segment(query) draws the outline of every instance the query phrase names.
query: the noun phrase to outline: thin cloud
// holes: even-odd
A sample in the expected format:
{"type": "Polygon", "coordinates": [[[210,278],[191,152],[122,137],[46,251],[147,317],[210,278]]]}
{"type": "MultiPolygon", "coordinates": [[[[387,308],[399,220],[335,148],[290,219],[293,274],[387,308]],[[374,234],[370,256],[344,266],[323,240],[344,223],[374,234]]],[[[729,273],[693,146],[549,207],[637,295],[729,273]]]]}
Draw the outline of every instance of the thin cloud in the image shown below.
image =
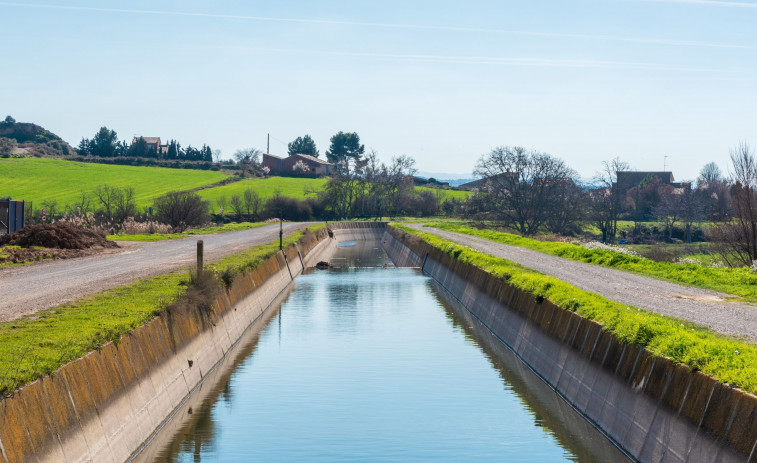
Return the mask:
{"type": "Polygon", "coordinates": [[[727,1],[710,0],[630,0],[630,1],[650,3],[672,3],[687,4],[711,6],[739,8],[757,9],[757,3],[727,1]]]}
{"type": "MultiPolygon", "coordinates": [[[[0,6],[26,8],[50,9],[140,15],[150,15],[206,18],[271,22],[350,26],[399,29],[477,33],[573,39],[597,41],[624,42],[632,43],[709,48],[723,48],[757,50],[757,45],[743,45],[718,42],[708,42],[600,35],[563,33],[483,28],[450,26],[386,23],[316,19],[271,17],[263,16],[240,15],[207,13],[198,13],[175,11],[107,8],[8,2],[0,2],[0,6]]],[[[745,4],[734,2],[721,2],[706,0],[631,0],[632,1],[655,2],[692,3],[727,5],[750,5],[757,8],[756,4],[745,4]]]]}
{"type": "Polygon", "coordinates": [[[528,67],[596,68],[660,71],[690,73],[702,73],[724,75],[736,75],[742,77],[757,77],[754,73],[736,70],[699,68],[654,63],[600,60],[568,59],[534,58],[497,57],[487,56],[464,56],[407,54],[352,52],[321,50],[251,47],[237,47],[238,50],[335,56],[391,60],[407,62],[427,62],[453,64],[497,65],[528,67]]]}

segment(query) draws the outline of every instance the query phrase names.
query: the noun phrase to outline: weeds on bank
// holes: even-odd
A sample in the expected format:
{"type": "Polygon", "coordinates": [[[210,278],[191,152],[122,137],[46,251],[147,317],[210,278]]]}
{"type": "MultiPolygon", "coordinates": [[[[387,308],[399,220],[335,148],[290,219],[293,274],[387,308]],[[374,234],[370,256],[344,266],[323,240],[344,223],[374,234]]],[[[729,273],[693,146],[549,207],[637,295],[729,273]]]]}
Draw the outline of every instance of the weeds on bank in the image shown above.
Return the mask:
{"type": "MultiPolygon", "coordinates": [[[[222,283],[228,287],[237,275],[255,268],[266,259],[279,251],[279,241],[244,251],[207,266],[201,275],[184,271],[144,279],[131,284],[115,288],[15,320],[0,323],[0,397],[8,395],[16,389],[39,378],[53,373],[64,364],[81,357],[111,341],[117,342],[121,336],[148,322],[163,312],[173,313],[184,310],[199,310],[209,318],[213,297],[223,289],[222,283]]],[[[310,233],[326,226],[319,224],[293,234],[282,241],[285,247],[295,243],[306,233],[310,233]]]]}
{"type": "Polygon", "coordinates": [[[154,317],[157,308],[164,307],[184,293],[187,287],[180,284],[185,275],[172,274],[145,279],[132,284],[116,288],[19,319],[0,323],[0,395],[5,395],[20,386],[52,372],[67,362],[80,357],[108,342],[119,339],[121,335],[145,323],[154,317]]]}
{"type": "Polygon", "coordinates": [[[708,267],[694,263],[681,263],[659,262],[617,251],[602,249],[592,249],[576,244],[541,241],[512,234],[487,230],[479,230],[458,224],[444,223],[435,223],[428,226],[442,230],[480,237],[495,242],[522,247],[571,260],[622,270],[686,285],[708,289],[738,296],[749,302],[757,302],[757,274],[746,267],[740,268],[708,267]]]}
{"type": "Polygon", "coordinates": [[[110,235],[106,238],[113,241],[126,241],[149,242],[168,240],[181,239],[190,236],[244,230],[256,228],[270,224],[263,222],[243,222],[241,223],[232,223],[199,229],[188,230],[182,233],[168,233],[164,234],[158,233],[149,233],[127,234],[110,235]]]}
{"type": "Polygon", "coordinates": [[[621,341],[646,347],[656,355],[669,358],[674,362],[683,364],[712,376],[724,383],[735,385],[750,393],[757,393],[757,346],[747,342],[716,334],[705,328],[689,322],[661,315],[609,300],[597,294],[588,292],[552,277],[544,275],[507,260],[487,255],[430,234],[396,224],[394,226],[425,241],[459,260],[476,266],[520,289],[530,292],[538,300],[547,299],[560,307],[573,311],[602,325],[604,330],[611,332],[621,341]]]}

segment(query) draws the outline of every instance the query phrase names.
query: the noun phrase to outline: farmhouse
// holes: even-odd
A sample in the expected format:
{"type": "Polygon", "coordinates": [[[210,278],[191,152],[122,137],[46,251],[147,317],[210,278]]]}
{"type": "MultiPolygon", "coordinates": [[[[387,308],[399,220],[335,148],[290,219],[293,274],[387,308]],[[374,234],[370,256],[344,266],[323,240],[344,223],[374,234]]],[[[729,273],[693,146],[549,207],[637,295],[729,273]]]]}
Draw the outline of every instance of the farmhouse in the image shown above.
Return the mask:
{"type": "Polygon", "coordinates": [[[666,171],[619,171],[617,174],[617,182],[613,185],[623,194],[633,187],[638,186],[646,180],[647,182],[652,180],[658,177],[663,185],[670,185],[676,188],[681,188],[683,184],[675,182],[672,172],[666,171]]]}
{"type": "Polygon", "coordinates": [[[270,170],[270,174],[283,175],[306,176],[316,176],[329,175],[333,172],[334,168],[333,164],[305,154],[294,154],[288,157],[284,158],[269,154],[263,154],[263,158],[262,165],[270,170]]]}
{"type": "Polygon", "coordinates": [[[168,152],[168,144],[162,145],[160,137],[136,137],[136,135],[133,139],[132,144],[136,143],[140,138],[144,139],[147,145],[148,149],[153,150],[157,153],[161,153],[163,154],[168,152]]]}

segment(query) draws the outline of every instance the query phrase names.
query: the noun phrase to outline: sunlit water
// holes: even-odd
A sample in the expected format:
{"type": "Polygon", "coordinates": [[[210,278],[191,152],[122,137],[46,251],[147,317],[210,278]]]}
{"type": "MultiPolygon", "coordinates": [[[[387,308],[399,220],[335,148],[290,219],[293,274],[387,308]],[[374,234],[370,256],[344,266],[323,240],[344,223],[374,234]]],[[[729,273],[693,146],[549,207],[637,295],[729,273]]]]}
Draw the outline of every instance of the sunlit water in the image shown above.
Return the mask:
{"type": "Polygon", "coordinates": [[[623,456],[563,403],[549,390],[512,358],[504,361],[477,340],[469,324],[444,306],[433,283],[417,270],[390,268],[354,268],[316,272],[299,277],[279,312],[247,347],[249,355],[222,379],[215,392],[162,450],[158,460],[179,462],[284,461],[332,462],[341,461],[456,461],[622,461],[623,456]]]}

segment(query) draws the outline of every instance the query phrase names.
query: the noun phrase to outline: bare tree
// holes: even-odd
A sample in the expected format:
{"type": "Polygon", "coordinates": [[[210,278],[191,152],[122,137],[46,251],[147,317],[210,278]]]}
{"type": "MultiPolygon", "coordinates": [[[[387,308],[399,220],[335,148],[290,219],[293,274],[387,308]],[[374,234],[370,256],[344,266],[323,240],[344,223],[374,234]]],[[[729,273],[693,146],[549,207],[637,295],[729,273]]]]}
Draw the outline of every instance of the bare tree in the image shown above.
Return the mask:
{"type": "Polygon", "coordinates": [[[702,167],[700,174],[700,183],[708,184],[712,182],[720,182],[723,180],[723,176],[721,170],[717,164],[713,162],[711,162],[702,167]]]}
{"type": "Polygon", "coordinates": [[[526,235],[533,235],[547,220],[550,212],[553,208],[551,202],[565,181],[575,177],[576,173],[561,160],[544,153],[519,147],[499,146],[480,158],[474,171],[475,175],[482,177],[485,181],[484,191],[489,194],[491,210],[498,210],[505,224],[526,235]]]}
{"type": "Polygon", "coordinates": [[[615,157],[614,159],[602,162],[602,169],[594,174],[594,182],[599,187],[591,192],[591,215],[594,222],[602,233],[602,241],[614,240],[617,233],[617,224],[624,198],[621,190],[616,183],[618,172],[627,171],[631,167],[625,162],[621,161],[619,157],[615,157]]]}
{"type": "Polygon", "coordinates": [[[689,187],[683,189],[681,200],[681,219],[685,228],[685,241],[690,244],[692,240],[692,228],[693,224],[700,221],[705,217],[706,209],[706,190],[698,189],[693,189],[689,187]]]}
{"type": "Polygon", "coordinates": [[[243,202],[246,213],[248,218],[252,216],[257,216],[261,208],[262,202],[258,193],[250,188],[247,188],[243,193],[243,202]]]}
{"type": "Polygon", "coordinates": [[[714,236],[721,243],[722,249],[721,254],[726,262],[732,265],[737,264],[751,265],[757,258],[757,161],[751,148],[745,141],[731,151],[730,156],[733,170],[730,174],[732,185],[732,193],[734,212],[734,218],[715,227],[714,236]]]}
{"type": "Polygon", "coordinates": [[[238,195],[232,195],[231,197],[230,204],[236,215],[239,217],[243,214],[244,210],[244,208],[242,200],[240,196],[238,195]]]}
{"type": "Polygon", "coordinates": [[[222,150],[218,149],[216,149],[212,151],[212,153],[213,161],[216,163],[220,163],[221,160],[222,150]]]}
{"type": "Polygon", "coordinates": [[[676,222],[681,219],[682,212],[682,197],[683,193],[682,189],[677,189],[670,186],[665,186],[660,188],[660,200],[652,209],[653,214],[664,224],[668,233],[668,238],[672,240],[673,230],[676,222]]]}
{"type": "Polygon", "coordinates": [[[579,224],[586,216],[586,211],[588,207],[588,197],[586,191],[572,179],[568,179],[558,180],[559,186],[555,191],[554,195],[550,198],[551,209],[548,213],[546,223],[547,227],[551,232],[564,235],[573,234],[580,232],[580,228],[579,224]]]}
{"type": "Polygon", "coordinates": [[[244,172],[254,173],[259,172],[261,168],[260,165],[262,155],[262,151],[255,148],[239,149],[233,155],[233,157],[244,174],[244,172]]]}

